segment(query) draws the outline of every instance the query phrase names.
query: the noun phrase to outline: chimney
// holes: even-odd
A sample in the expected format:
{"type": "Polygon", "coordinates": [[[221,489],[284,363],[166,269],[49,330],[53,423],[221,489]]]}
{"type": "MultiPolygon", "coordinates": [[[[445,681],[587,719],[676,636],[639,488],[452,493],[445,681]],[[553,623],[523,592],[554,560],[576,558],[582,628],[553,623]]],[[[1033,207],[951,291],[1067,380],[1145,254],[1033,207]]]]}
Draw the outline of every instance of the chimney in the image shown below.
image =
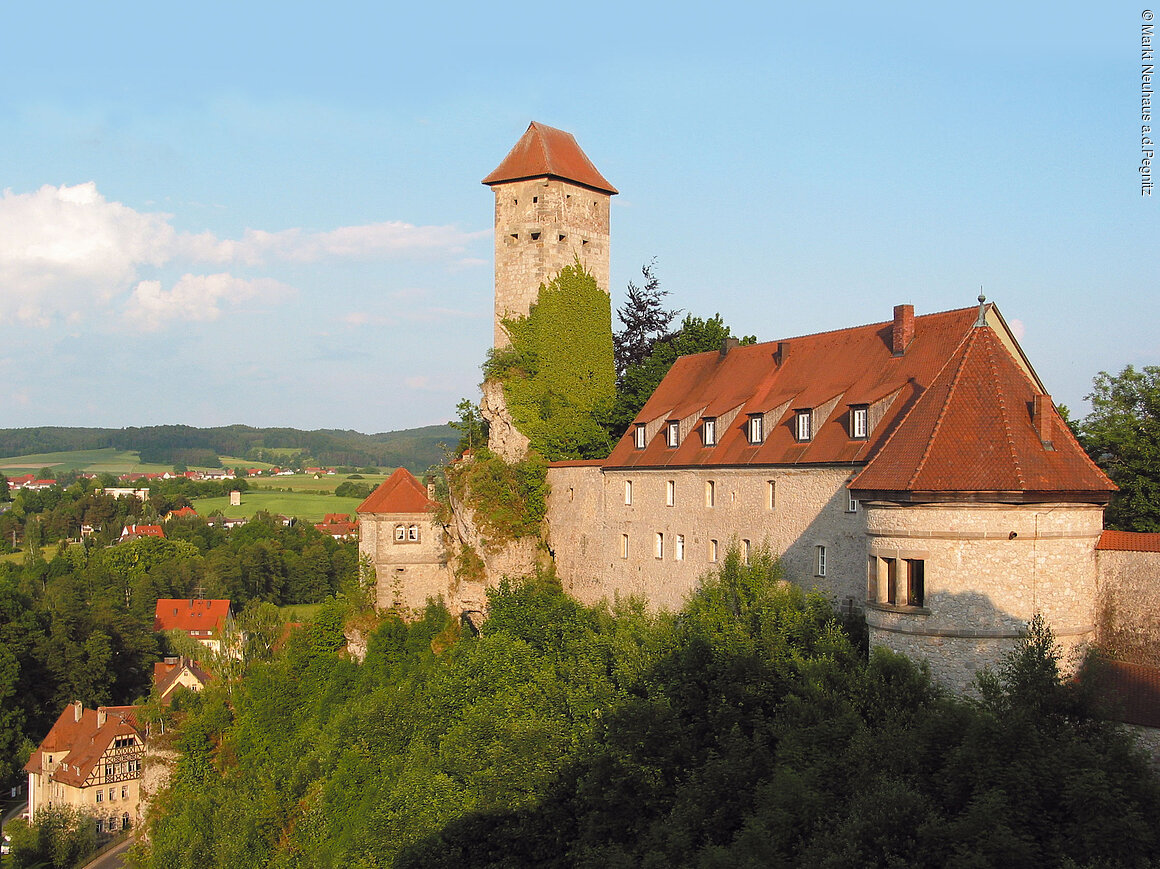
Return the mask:
{"type": "Polygon", "coordinates": [[[1045,446],[1053,444],[1053,405],[1050,395],[1044,394],[1038,394],[1034,396],[1032,411],[1032,422],[1036,435],[1045,446]]]}
{"type": "Polygon", "coordinates": [[[904,304],[894,306],[894,320],[892,334],[892,351],[894,356],[902,356],[914,337],[914,312],[913,305],[904,304]]]}
{"type": "Polygon", "coordinates": [[[74,710],[74,722],[80,722],[83,715],[83,703],[79,700],[77,700],[72,703],[74,710]]]}
{"type": "Polygon", "coordinates": [[[434,501],[436,498],[436,485],[433,477],[429,476],[425,479],[428,500],[434,501]]]}
{"type": "Polygon", "coordinates": [[[776,360],[778,366],[784,365],[788,357],[790,350],[790,342],[786,341],[779,341],[776,353],[776,360]]]}
{"type": "Polygon", "coordinates": [[[731,350],[739,345],[739,339],[732,337],[723,339],[720,349],[720,353],[721,357],[725,357],[731,350]]]}
{"type": "Polygon", "coordinates": [[[97,725],[98,729],[102,728],[105,726],[107,719],[107,711],[105,707],[98,707],[97,712],[97,725]]]}

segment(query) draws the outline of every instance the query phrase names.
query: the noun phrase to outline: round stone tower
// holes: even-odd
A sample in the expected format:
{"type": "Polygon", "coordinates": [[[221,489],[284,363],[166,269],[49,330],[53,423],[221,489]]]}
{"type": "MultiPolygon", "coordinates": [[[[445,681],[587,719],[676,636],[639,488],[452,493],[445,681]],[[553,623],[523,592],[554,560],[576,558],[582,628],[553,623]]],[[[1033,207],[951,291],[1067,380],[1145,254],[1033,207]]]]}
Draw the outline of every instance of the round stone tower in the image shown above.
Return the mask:
{"type": "Polygon", "coordinates": [[[502,163],[481,182],[495,190],[495,303],[494,346],[501,347],[509,342],[501,320],[515,316],[526,316],[538,296],[540,285],[551,280],[561,269],[578,259],[607,294],[609,285],[610,197],[618,191],[600,174],[569,133],[533,122],[502,163]]]}

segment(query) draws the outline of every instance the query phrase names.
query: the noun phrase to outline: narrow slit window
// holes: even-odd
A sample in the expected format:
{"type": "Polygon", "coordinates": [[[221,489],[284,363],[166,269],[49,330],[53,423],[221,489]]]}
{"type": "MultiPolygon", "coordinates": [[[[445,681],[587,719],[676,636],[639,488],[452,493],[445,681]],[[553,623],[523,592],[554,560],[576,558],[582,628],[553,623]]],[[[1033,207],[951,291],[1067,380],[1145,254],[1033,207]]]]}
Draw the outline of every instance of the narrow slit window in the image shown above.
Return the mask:
{"type": "Polygon", "coordinates": [[[708,418],[703,421],[702,426],[702,432],[703,442],[705,446],[715,446],[717,442],[716,429],[716,418],[708,418]]]}
{"type": "Polygon", "coordinates": [[[743,563],[747,565],[750,563],[751,555],[751,541],[747,539],[743,539],[741,542],[742,546],[742,555],[743,563]]]}
{"type": "Polygon", "coordinates": [[[633,487],[632,480],[625,480],[624,501],[625,505],[632,505],[633,487]]]}
{"type": "Polygon", "coordinates": [[[663,559],[664,555],[664,534],[661,532],[657,532],[655,536],[655,555],[656,559],[663,559]]]}
{"type": "Polygon", "coordinates": [[[773,480],[767,480],[766,507],[769,510],[774,510],[776,507],[776,482],[773,480]]]}
{"type": "Polygon", "coordinates": [[[629,555],[629,534],[622,534],[621,547],[621,555],[622,559],[628,559],[629,555]]]}
{"type": "Polygon", "coordinates": [[[668,448],[676,448],[679,444],[679,422],[675,421],[671,421],[667,423],[666,432],[666,440],[668,448]]]}
{"type": "Polygon", "coordinates": [[[670,480],[666,482],[666,505],[671,507],[675,505],[675,481],[670,480]]]}
{"type": "Polygon", "coordinates": [[[541,236],[541,232],[533,232],[529,234],[532,241],[538,241],[541,236]]]}
{"type": "Polygon", "coordinates": [[[750,444],[761,444],[764,439],[764,419],[762,415],[751,415],[748,420],[747,427],[748,440],[750,444]]]}
{"type": "Polygon", "coordinates": [[[816,548],[816,566],[815,575],[821,577],[826,576],[826,570],[827,566],[826,562],[827,554],[825,545],[818,545],[816,548]]]}
{"type": "Polygon", "coordinates": [[[812,415],[810,410],[797,410],[795,418],[795,436],[797,441],[802,442],[810,441],[812,436],[812,415]]]}
{"type": "Polygon", "coordinates": [[[709,558],[710,562],[717,563],[719,555],[718,549],[719,550],[718,542],[716,539],[712,539],[708,542],[710,543],[709,552],[709,558]]]}
{"type": "Polygon", "coordinates": [[[705,491],[705,506],[711,508],[715,506],[715,481],[710,480],[706,482],[705,491]]]}
{"type": "Polygon", "coordinates": [[[866,439],[868,436],[868,407],[864,406],[853,406],[850,412],[850,437],[853,439],[866,439]]]}
{"type": "Polygon", "coordinates": [[[683,561],[685,556],[685,540],[684,535],[677,534],[676,538],[674,558],[678,561],[683,561]]]}

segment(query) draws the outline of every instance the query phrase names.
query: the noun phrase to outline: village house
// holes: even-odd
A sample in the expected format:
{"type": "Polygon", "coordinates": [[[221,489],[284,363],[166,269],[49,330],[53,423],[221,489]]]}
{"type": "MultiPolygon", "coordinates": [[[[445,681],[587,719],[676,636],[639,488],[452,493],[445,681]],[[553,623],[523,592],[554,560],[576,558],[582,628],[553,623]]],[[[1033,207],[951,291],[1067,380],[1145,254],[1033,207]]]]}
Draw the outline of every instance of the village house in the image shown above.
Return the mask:
{"type": "Polygon", "coordinates": [[[154,664],[153,671],[153,690],[162,703],[168,703],[176,690],[181,686],[195,692],[200,692],[211,679],[210,673],[198,662],[183,656],[172,656],[154,664]]]}
{"type": "MultiPolygon", "coordinates": [[[[936,679],[959,690],[969,685],[977,669],[996,662],[1039,612],[1068,651],[1120,633],[1137,644],[1160,633],[1160,534],[1135,542],[1103,530],[1103,510],[1116,488],[1082,450],[997,307],[980,296],[976,306],[917,315],[912,304],[899,304],[880,322],[745,346],[730,341],[721,350],[679,358],[606,460],[553,463],[548,471],[547,542],[565,588],[584,603],[637,594],[656,607],[677,608],[734,546],[744,559],[766,544],[780,558],[790,580],[824,594],[842,611],[864,613],[872,642],[929,662],[936,679]]],[[[483,180],[495,193],[495,344],[507,343],[502,319],[527,313],[541,285],[577,257],[608,291],[609,198],[616,192],[567,133],[533,123],[498,168],[483,180]]],[[[391,479],[358,508],[363,527],[361,550],[378,568],[380,601],[416,606],[435,594],[464,614],[480,606],[430,539],[440,534],[418,481],[391,479]],[[410,529],[428,544],[408,547],[410,529]]],[[[511,455],[511,427],[499,395],[485,385],[493,451],[511,455]]]]}
{"type": "Polygon", "coordinates": [[[73,807],[95,818],[97,834],[129,829],[136,823],[140,796],[141,763],[145,740],[134,716],[134,707],[104,707],[85,709],[79,700],[66,707],[24,768],[28,775],[29,823],[36,823],[38,813],[48,806],[73,807]]]}
{"type": "Polygon", "coordinates": [[[147,537],[165,538],[164,530],[160,525],[154,524],[132,524],[124,526],[122,533],[119,539],[120,542],[126,542],[147,537]]]}
{"type": "Polygon", "coordinates": [[[160,599],[156,602],[154,631],[178,630],[183,632],[215,652],[221,651],[222,636],[231,620],[230,601],[225,599],[160,599]]]}

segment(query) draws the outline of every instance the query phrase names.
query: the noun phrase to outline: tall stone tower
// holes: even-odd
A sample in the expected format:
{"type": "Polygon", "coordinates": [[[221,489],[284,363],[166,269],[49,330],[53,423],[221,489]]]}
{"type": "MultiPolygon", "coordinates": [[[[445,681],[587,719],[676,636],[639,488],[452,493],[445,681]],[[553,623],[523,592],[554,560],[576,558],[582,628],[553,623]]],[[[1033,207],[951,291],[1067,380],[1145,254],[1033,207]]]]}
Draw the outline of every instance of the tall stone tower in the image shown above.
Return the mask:
{"type": "Polygon", "coordinates": [[[505,346],[509,340],[501,322],[503,318],[526,315],[538,296],[539,288],[577,257],[607,294],[609,285],[610,197],[619,192],[600,174],[569,133],[533,122],[499,166],[481,182],[495,191],[495,301],[494,346],[505,346]]]}

